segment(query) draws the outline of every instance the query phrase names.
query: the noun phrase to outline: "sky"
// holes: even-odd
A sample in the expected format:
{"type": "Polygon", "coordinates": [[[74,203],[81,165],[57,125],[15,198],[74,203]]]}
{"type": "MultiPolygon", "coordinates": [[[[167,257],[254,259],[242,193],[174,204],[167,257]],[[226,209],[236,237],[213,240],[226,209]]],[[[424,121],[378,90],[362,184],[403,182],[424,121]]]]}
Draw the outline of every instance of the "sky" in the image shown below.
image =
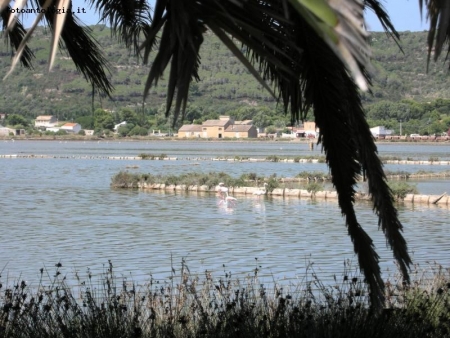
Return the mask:
{"type": "MultiPolygon", "coordinates": [[[[380,0],[389,15],[397,31],[419,31],[428,30],[428,25],[426,21],[426,13],[425,10],[421,18],[419,7],[419,0],[388,0],[386,1],[380,0]]],[[[367,29],[370,31],[383,31],[382,26],[371,11],[367,11],[366,16],[367,29]]]]}
{"type": "MultiPolygon", "coordinates": [[[[425,16],[421,18],[419,7],[419,0],[381,0],[381,1],[391,18],[391,20],[398,31],[422,31],[427,29],[428,25],[427,25],[425,16]]],[[[84,0],[73,0],[73,7],[74,11],[84,8],[86,13],[77,14],[78,18],[87,25],[92,25],[98,23],[98,15],[94,10],[89,8],[84,0]]],[[[382,31],[382,27],[371,11],[366,11],[366,20],[368,31],[382,31]]],[[[34,15],[29,15],[25,20],[25,26],[29,27],[34,19],[34,15]]],[[[150,0],[151,5],[154,1],[150,0]]]]}

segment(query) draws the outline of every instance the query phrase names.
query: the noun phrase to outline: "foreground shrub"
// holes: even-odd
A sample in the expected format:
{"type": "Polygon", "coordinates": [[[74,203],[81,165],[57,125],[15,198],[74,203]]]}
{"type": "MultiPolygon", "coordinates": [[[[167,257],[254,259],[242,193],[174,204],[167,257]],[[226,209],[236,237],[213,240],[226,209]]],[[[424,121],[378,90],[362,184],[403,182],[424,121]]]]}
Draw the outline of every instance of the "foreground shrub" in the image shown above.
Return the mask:
{"type": "Polygon", "coordinates": [[[409,287],[399,283],[399,278],[387,283],[387,305],[382,312],[372,312],[367,304],[368,298],[367,288],[359,275],[350,271],[348,263],[342,277],[334,277],[334,283],[326,285],[316,278],[311,264],[308,268],[309,275],[302,284],[284,286],[275,282],[272,287],[266,287],[260,282],[257,267],[243,279],[233,279],[230,272],[216,278],[208,270],[201,276],[191,274],[184,261],[177,272],[173,266],[170,278],[165,281],[150,280],[140,285],[114,275],[113,265],[110,261],[105,270],[97,279],[93,278],[90,271],[83,277],[75,273],[75,285],[71,285],[59,262],[55,272],[47,276],[41,268],[41,280],[37,288],[32,289],[23,281],[17,281],[10,285],[0,284],[0,334],[1,338],[82,337],[108,338],[113,337],[296,337],[448,337],[449,331],[450,286],[449,271],[436,266],[432,280],[415,280],[409,287]]]}

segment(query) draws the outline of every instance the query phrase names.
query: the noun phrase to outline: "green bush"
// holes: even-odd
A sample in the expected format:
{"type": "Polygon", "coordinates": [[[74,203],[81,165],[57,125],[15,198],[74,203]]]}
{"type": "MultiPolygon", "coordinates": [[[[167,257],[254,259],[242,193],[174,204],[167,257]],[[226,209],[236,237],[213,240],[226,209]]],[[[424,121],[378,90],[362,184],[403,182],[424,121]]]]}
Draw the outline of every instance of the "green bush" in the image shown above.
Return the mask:
{"type": "Polygon", "coordinates": [[[389,181],[388,184],[391,190],[393,195],[396,200],[403,200],[406,196],[408,194],[417,194],[418,192],[416,186],[405,182],[403,181],[389,181]]]}
{"type": "Polygon", "coordinates": [[[325,190],[323,184],[321,184],[317,182],[313,181],[308,183],[305,188],[308,192],[311,192],[313,196],[319,191],[325,190]]]}

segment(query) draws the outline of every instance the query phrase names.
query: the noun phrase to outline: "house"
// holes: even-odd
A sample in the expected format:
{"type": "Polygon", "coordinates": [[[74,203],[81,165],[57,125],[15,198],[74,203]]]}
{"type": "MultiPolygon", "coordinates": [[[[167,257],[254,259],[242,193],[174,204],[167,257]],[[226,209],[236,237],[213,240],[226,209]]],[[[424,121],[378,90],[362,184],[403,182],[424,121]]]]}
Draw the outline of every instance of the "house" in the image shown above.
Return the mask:
{"type": "Polygon", "coordinates": [[[202,123],[202,137],[207,138],[223,138],[225,129],[235,121],[228,116],[220,116],[218,120],[208,120],[202,123]]]}
{"type": "Polygon", "coordinates": [[[15,129],[4,127],[1,124],[0,126],[0,136],[18,136],[25,135],[25,129],[15,129]]]}
{"type": "Polygon", "coordinates": [[[385,126],[375,126],[377,127],[370,128],[370,130],[373,136],[376,137],[384,137],[393,133],[393,130],[389,130],[384,127],[385,126]]]}
{"type": "Polygon", "coordinates": [[[304,122],[303,127],[305,137],[314,137],[314,138],[318,137],[319,133],[319,129],[316,127],[316,123],[314,122],[304,122]]]}
{"type": "Polygon", "coordinates": [[[80,124],[76,123],[67,123],[60,127],[61,130],[65,130],[66,132],[76,134],[82,129],[80,124]]]}
{"type": "Polygon", "coordinates": [[[178,131],[178,137],[181,138],[201,137],[202,131],[202,125],[190,124],[192,125],[183,125],[178,131]]]}
{"type": "Polygon", "coordinates": [[[252,126],[252,120],[236,121],[228,116],[224,115],[215,120],[208,120],[202,123],[202,125],[184,125],[178,130],[178,138],[194,137],[209,138],[222,138],[226,137],[233,138],[242,138],[257,137],[258,132],[255,126],[252,126]]]}
{"type": "Polygon", "coordinates": [[[223,132],[224,137],[233,138],[254,138],[258,137],[258,132],[256,127],[252,125],[244,124],[231,124],[225,129],[224,134],[223,132]]]}
{"type": "Polygon", "coordinates": [[[6,119],[7,115],[6,113],[0,113],[0,121],[4,121],[6,119]]]}
{"type": "Polygon", "coordinates": [[[52,115],[40,115],[42,116],[38,116],[35,121],[35,127],[40,128],[38,127],[44,128],[53,127],[58,123],[57,118],[52,115]]]}

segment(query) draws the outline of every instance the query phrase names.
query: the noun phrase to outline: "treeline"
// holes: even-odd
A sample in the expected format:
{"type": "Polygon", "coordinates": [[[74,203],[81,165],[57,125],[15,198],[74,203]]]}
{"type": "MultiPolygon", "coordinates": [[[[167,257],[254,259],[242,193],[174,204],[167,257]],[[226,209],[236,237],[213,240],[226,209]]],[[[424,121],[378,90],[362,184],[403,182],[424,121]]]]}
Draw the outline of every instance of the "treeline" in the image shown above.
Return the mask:
{"type": "Polygon", "coordinates": [[[382,101],[366,106],[366,113],[370,127],[379,126],[384,126],[388,129],[393,130],[396,135],[407,135],[411,134],[430,135],[434,134],[439,135],[444,132],[449,131],[450,125],[450,99],[437,99],[426,102],[418,102],[410,100],[403,100],[399,102],[382,101]]]}
{"type": "MultiPolygon", "coordinates": [[[[96,117],[94,112],[99,109],[111,112],[111,121],[119,124],[124,109],[131,110],[138,118],[129,120],[131,125],[152,129],[171,131],[173,122],[164,116],[167,84],[167,75],[151,91],[143,108],[142,94],[149,68],[113,39],[108,28],[102,25],[92,26],[92,34],[99,43],[110,64],[112,82],[115,88],[111,98],[98,95],[77,71],[71,61],[63,52],[59,55],[54,71],[47,73],[45,69],[49,52],[48,33],[40,27],[30,45],[35,55],[34,70],[18,69],[5,81],[0,82],[0,112],[14,117],[0,124],[29,125],[39,115],[54,115],[61,121],[77,121],[86,129],[96,129],[96,117]],[[18,121],[16,116],[26,117],[26,121],[18,121]]],[[[449,111],[447,101],[450,95],[446,65],[432,63],[426,73],[426,32],[402,32],[401,37],[403,54],[395,43],[383,33],[372,33],[371,40],[373,51],[372,56],[374,68],[372,72],[373,86],[371,93],[363,93],[363,102],[371,126],[383,125],[399,134],[402,124],[402,134],[409,133],[432,134],[447,131],[449,111]]],[[[184,123],[197,123],[223,115],[232,115],[236,120],[252,119],[258,128],[272,127],[279,130],[292,123],[277,106],[276,100],[267,93],[252,76],[215,36],[207,34],[201,49],[201,66],[199,70],[200,82],[191,84],[189,102],[184,123]]],[[[10,51],[0,51],[0,78],[8,71],[11,63],[10,51]]],[[[175,126],[175,130],[181,126],[181,120],[175,126]]],[[[112,125],[105,122],[108,128],[112,125]]]]}

